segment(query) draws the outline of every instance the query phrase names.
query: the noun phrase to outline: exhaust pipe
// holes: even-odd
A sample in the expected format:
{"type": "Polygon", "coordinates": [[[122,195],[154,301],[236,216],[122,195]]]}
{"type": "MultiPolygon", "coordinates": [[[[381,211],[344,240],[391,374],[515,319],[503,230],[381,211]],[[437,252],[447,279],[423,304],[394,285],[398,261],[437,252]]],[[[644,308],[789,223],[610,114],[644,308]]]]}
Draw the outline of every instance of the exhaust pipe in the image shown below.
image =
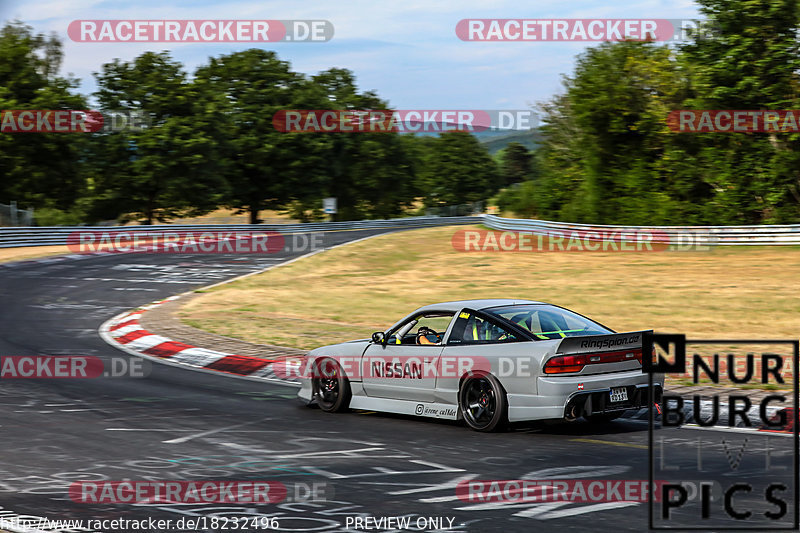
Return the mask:
{"type": "Polygon", "coordinates": [[[579,397],[572,400],[568,405],[565,411],[565,419],[570,422],[576,420],[582,416],[584,412],[584,404],[585,400],[579,397]]]}

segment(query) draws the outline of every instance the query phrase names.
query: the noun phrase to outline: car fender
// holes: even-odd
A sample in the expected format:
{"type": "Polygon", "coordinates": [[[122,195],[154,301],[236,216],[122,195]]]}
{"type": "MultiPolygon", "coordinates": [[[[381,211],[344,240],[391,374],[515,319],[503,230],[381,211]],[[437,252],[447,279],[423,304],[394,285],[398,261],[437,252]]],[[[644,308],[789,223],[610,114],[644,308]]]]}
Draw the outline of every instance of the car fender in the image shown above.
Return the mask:
{"type": "Polygon", "coordinates": [[[313,371],[315,362],[324,358],[330,358],[338,362],[344,374],[350,381],[361,382],[361,373],[359,369],[361,362],[361,358],[367,347],[372,343],[369,339],[360,340],[325,346],[315,349],[307,353],[304,360],[302,372],[305,379],[310,379],[313,375],[313,371]]]}

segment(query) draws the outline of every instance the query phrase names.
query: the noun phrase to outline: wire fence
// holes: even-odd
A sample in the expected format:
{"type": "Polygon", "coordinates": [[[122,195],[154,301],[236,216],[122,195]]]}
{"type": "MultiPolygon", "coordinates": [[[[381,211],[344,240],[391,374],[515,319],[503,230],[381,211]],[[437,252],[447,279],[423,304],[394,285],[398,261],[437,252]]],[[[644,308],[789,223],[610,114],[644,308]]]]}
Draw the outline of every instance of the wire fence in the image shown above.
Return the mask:
{"type": "Polygon", "coordinates": [[[27,210],[19,209],[15,201],[12,201],[10,205],[2,204],[0,202],[0,226],[9,226],[13,227],[18,226],[32,226],[34,222],[34,213],[33,209],[27,210]]]}

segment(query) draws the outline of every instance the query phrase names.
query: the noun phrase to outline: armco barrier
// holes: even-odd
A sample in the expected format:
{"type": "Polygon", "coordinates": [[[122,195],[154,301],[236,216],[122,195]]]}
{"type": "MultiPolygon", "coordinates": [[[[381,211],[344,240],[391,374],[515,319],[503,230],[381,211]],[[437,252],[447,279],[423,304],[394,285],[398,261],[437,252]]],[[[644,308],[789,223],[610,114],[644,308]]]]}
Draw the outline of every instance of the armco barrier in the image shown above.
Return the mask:
{"type": "Polygon", "coordinates": [[[496,230],[545,234],[560,232],[568,237],[571,231],[578,232],[582,235],[588,235],[592,233],[627,232],[653,232],[655,242],[662,241],[669,243],[684,242],[690,240],[695,244],[720,245],[800,245],[800,225],[753,225],[731,226],[641,226],[577,224],[525,219],[512,219],[499,217],[492,215],[484,215],[482,221],[485,226],[496,230]]]}
{"type": "Polygon", "coordinates": [[[689,234],[694,244],[723,245],[800,245],[800,225],[698,226],[639,226],[575,224],[540,220],[503,218],[492,215],[447,217],[416,217],[396,219],[294,224],[253,225],[243,224],[217,225],[166,225],[132,226],[16,227],[0,227],[0,248],[54,245],[65,245],[70,234],[77,231],[122,231],[126,232],[145,231],[216,231],[233,232],[272,231],[281,233],[316,232],[366,229],[427,227],[453,225],[482,224],[496,230],[546,234],[554,232],[570,233],[574,231],[586,234],[593,232],[605,233],[614,232],[649,231],[670,242],[678,242],[689,234]]]}
{"type": "Polygon", "coordinates": [[[463,217],[413,217],[397,219],[293,224],[261,224],[257,225],[241,224],[215,225],[160,225],[138,226],[86,226],[18,227],[0,227],[0,248],[58,245],[66,245],[68,236],[77,231],[126,232],[176,232],[185,231],[252,232],[276,232],[284,234],[366,229],[427,227],[453,225],[476,224],[482,222],[479,217],[461,216],[463,217]]]}

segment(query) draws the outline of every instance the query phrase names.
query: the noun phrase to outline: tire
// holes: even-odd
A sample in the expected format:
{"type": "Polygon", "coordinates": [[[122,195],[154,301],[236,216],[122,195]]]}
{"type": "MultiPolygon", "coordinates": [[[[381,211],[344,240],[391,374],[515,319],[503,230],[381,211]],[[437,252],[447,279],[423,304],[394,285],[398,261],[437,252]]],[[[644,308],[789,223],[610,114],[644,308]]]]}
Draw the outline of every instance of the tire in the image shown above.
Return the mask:
{"type": "Polygon", "coordinates": [[[352,395],[349,381],[344,375],[337,361],[330,358],[324,358],[315,362],[312,386],[313,395],[322,411],[334,413],[347,411],[352,395]]]}
{"type": "Polygon", "coordinates": [[[604,423],[612,421],[620,417],[624,414],[624,411],[618,411],[620,412],[607,413],[590,415],[586,417],[589,422],[594,423],[604,423]]]}
{"type": "Polygon", "coordinates": [[[507,423],[507,401],[506,394],[498,380],[490,374],[484,374],[464,379],[459,391],[459,404],[464,420],[471,429],[482,432],[490,432],[501,429],[507,423]]]}

